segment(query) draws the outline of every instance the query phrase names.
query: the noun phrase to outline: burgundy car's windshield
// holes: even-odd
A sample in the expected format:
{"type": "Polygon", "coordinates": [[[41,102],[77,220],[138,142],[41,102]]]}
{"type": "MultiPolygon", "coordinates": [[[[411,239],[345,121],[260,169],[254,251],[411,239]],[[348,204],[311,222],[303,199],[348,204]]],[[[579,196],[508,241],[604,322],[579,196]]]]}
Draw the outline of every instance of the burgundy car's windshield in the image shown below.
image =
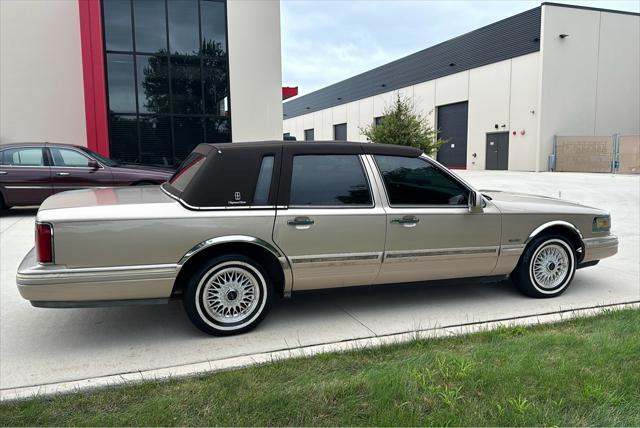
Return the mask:
{"type": "Polygon", "coordinates": [[[110,159],[90,150],[85,148],[82,148],[82,150],[92,157],[96,159],[101,163],[110,167],[113,167],[118,166],[118,162],[114,160],[110,159]]]}

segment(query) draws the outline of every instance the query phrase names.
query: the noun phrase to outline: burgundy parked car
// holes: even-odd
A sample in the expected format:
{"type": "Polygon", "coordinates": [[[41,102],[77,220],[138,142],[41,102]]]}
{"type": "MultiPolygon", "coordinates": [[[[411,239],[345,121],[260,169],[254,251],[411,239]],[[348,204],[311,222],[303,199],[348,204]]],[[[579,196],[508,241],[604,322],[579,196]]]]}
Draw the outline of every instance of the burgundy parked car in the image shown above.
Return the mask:
{"type": "Polygon", "coordinates": [[[90,150],[85,147],[51,143],[21,143],[0,146],[0,208],[37,205],[53,194],[68,190],[100,187],[160,184],[168,180],[172,174],[171,169],[132,165],[121,165],[90,150]]]}

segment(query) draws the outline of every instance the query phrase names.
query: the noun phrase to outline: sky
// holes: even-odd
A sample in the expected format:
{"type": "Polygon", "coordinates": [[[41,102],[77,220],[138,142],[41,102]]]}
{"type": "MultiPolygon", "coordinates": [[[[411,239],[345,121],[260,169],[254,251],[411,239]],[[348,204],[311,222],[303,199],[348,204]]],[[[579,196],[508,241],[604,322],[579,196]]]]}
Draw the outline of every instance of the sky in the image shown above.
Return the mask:
{"type": "MultiPolygon", "coordinates": [[[[441,42],[518,13],[539,6],[540,1],[520,0],[515,1],[505,0],[484,1],[479,0],[281,0],[283,86],[298,86],[300,95],[306,94],[441,42]]],[[[640,12],[640,0],[554,0],[555,2],[636,12],[640,12]]]]}

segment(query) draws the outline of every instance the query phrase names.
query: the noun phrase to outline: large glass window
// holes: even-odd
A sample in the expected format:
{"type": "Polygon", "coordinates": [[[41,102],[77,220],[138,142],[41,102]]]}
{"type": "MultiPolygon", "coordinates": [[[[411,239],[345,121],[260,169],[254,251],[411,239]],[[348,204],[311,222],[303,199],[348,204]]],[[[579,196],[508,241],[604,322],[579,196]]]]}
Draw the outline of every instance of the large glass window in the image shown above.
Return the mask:
{"type": "Polygon", "coordinates": [[[291,181],[290,206],[372,206],[372,201],[368,184],[358,155],[300,155],[293,158],[293,169],[291,181]]]}
{"type": "Polygon", "coordinates": [[[111,157],[120,162],[168,165],[178,165],[196,145],[205,142],[231,142],[228,65],[226,30],[226,0],[103,0],[110,140],[111,157]]]}
{"type": "Polygon", "coordinates": [[[136,0],[133,2],[135,21],[135,43],[137,52],[160,53],[167,53],[166,17],[166,6],[164,1],[152,0],[136,0]]]}
{"type": "Polygon", "coordinates": [[[466,205],[468,200],[468,190],[461,184],[446,173],[432,164],[421,158],[412,158],[393,156],[376,155],[375,160],[382,175],[389,199],[389,203],[393,206],[446,205],[466,205]]]}

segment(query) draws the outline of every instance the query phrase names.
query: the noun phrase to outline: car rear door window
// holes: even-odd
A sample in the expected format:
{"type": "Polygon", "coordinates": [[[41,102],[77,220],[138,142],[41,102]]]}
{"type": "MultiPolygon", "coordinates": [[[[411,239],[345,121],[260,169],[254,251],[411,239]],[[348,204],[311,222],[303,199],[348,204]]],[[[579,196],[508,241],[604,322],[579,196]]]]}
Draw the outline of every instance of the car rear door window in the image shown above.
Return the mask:
{"type": "Polygon", "coordinates": [[[390,205],[397,206],[442,205],[466,205],[468,200],[468,190],[451,176],[433,164],[421,158],[412,158],[393,156],[375,155],[375,160],[384,182],[390,205]]]}
{"type": "Polygon", "coordinates": [[[82,154],[77,151],[68,149],[64,149],[49,147],[53,163],[53,166],[60,167],[88,167],[88,163],[90,159],[86,156],[82,154]]]}
{"type": "Polygon", "coordinates": [[[368,183],[360,160],[358,155],[298,155],[293,158],[290,198],[289,206],[318,206],[333,207],[356,206],[372,206],[372,199],[368,183]]]}
{"type": "Polygon", "coordinates": [[[0,158],[2,165],[13,166],[45,166],[43,152],[42,148],[16,148],[14,149],[8,149],[2,152],[0,158]]]}

